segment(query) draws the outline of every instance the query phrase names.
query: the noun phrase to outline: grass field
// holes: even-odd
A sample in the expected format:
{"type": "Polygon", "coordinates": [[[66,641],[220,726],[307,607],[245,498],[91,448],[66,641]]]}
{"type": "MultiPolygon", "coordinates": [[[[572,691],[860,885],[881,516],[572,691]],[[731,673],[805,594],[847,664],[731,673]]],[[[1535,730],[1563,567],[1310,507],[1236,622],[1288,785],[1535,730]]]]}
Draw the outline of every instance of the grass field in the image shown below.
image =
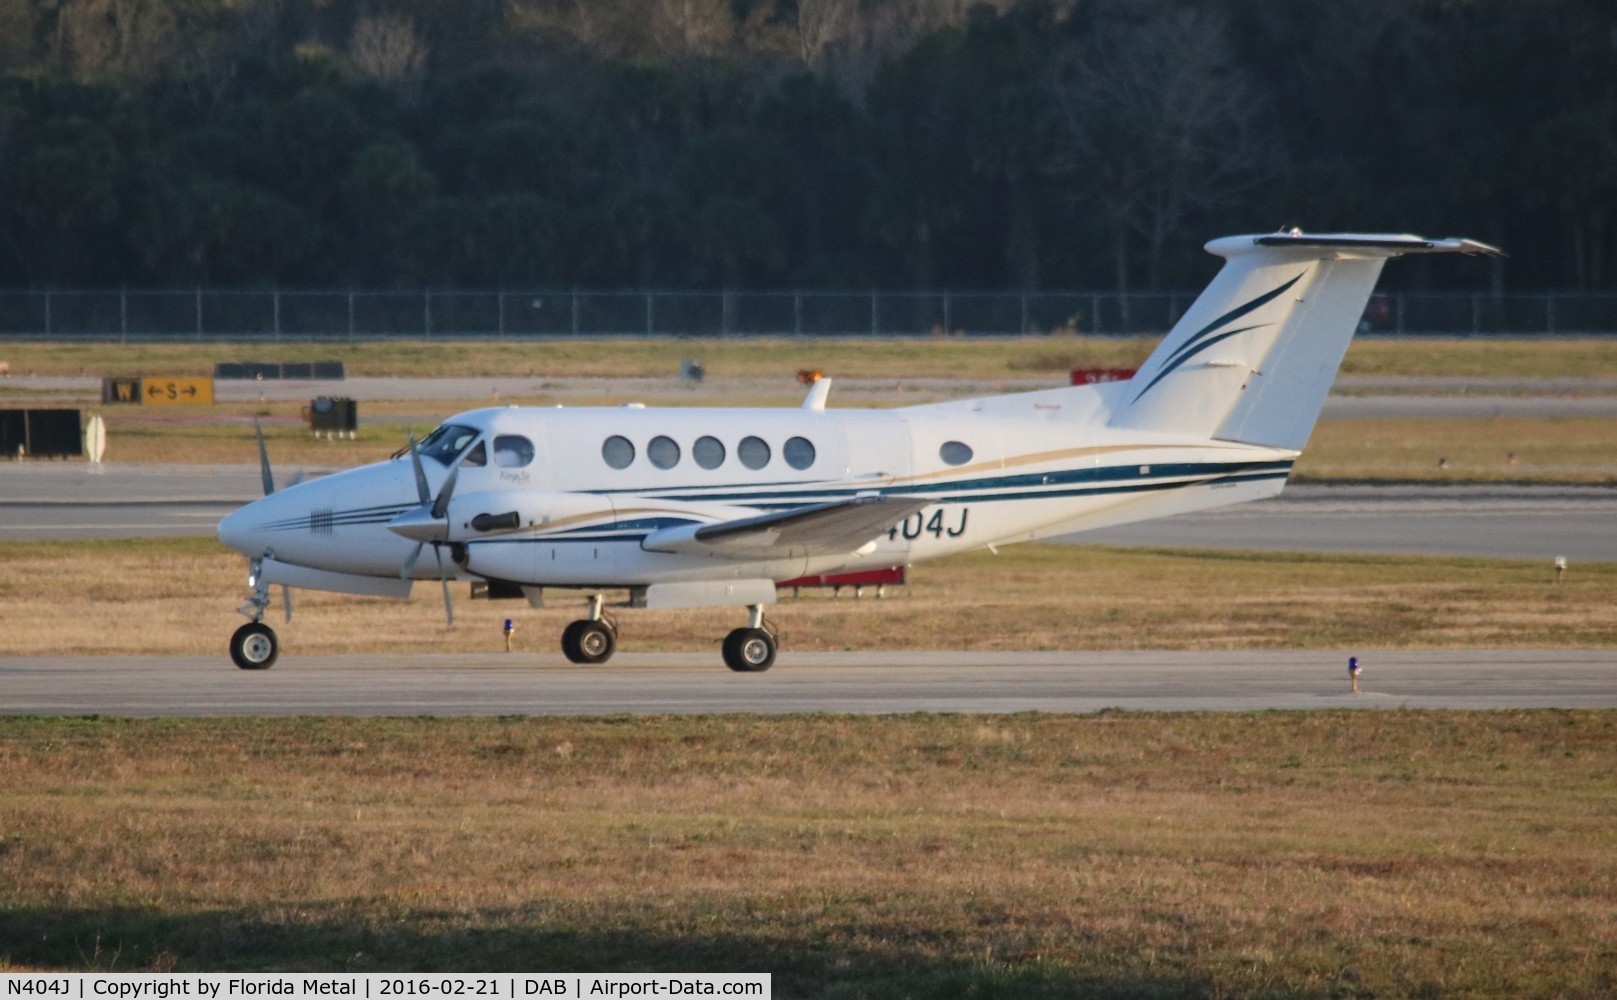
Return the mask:
{"type": "Polygon", "coordinates": [[[0,969],[111,970],[764,971],[781,997],[1609,997],[1617,980],[1617,712],[1350,712],[1175,715],[568,719],[212,720],[0,719],[0,969]]]}
{"type": "MultiPolygon", "coordinates": [[[[769,610],[784,632],[783,650],[904,649],[1107,649],[1520,647],[1617,645],[1617,564],[1575,563],[1565,582],[1555,586],[1548,561],[1126,549],[1024,544],[925,564],[912,570],[912,585],[881,601],[814,594],[769,610]]],[[[242,621],[234,612],[245,592],[245,561],[210,539],[151,539],[110,542],[0,543],[1,655],[174,653],[224,655],[226,637],[242,621]]],[[[518,649],[559,657],[558,634],[584,607],[580,597],[563,592],[553,606],[536,612],[522,602],[470,602],[465,583],[455,585],[456,626],[445,630],[438,586],[424,581],[409,601],[366,599],[299,589],[293,623],[283,627],[279,606],[269,613],[288,654],[375,651],[488,651],[503,648],[502,619],[516,619],[518,649]]],[[[725,633],[742,623],[735,608],[621,613],[621,649],[648,651],[712,651],[725,633]]]]}
{"type": "MultiPolygon", "coordinates": [[[[343,360],[352,376],[496,376],[518,374],[548,376],[672,377],[686,358],[700,359],[714,378],[788,378],[800,368],[819,368],[829,375],[852,378],[1006,378],[1063,373],[1075,367],[1134,367],[1144,360],[1160,338],[1102,338],[1057,336],[970,340],[951,338],[907,339],[691,339],[512,341],[367,341],[348,344],[266,343],[134,344],[0,342],[0,361],[9,363],[13,377],[30,372],[54,375],[209,375],[216,361],[247,360],[290,362],[343,360]]],[[[1617,379],[1617,344],[1608,339],[1433,339],[1360,339],[1352,343],[1341,372],[1346,375],[1617,379]]]]}
{"type": "MultiPolygon", "coordinates": [[[[1617,483],[1617,426],[1606,418],[1496,418],[1489,420],[1326,420],[1319,423],[1294,472],[1295,480],[1379,480],[1451,482],[1527,482],[1617,483]],[[1438,458],[1447,459],[1447,468],[1439,468],[1438,458]]],[[[261,414],[272,461],[277,470],[349,467],[383,459],[404,445],[408,428],[420,437],[442,416],[489,401],[429,402],[364,402],[360,429],[355,441],[316,440],[298,420],[298,404],[219,404],[203,420],[187,413],[110,408],[104,412],[109,434],[108,461],[143,463],[244,464],[258,460],[252,420],[261,414]]],[[[738,401],[702,395],[690,401],[698,406],[738,401]]],[[[793,405],[785,395],[774,405],[793,405]]]]}
{"type": "Polygon", "coordinates": [[[1293,471],[1293,482],[1308,481],[1493,482],[1617,484],[1617,421],[1596,417],[1552,418],[1497,418],[1482,420],[1448,419],[1391,420],[1369,419],[1321,420],[1293,471]]]}

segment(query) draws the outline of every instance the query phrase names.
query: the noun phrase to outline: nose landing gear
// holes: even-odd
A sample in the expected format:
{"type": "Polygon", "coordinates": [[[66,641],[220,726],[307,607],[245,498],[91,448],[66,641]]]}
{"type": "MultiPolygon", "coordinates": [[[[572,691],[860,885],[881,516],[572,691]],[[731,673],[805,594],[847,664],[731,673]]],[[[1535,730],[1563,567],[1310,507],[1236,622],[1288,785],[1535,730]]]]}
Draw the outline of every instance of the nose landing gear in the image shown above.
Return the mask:
{"type": "Polygon", "coordinates": [[[278,638],[273,629],[263,623],[262,619],[270,603],[268,583],[263,580],[261,562],[255,559],[251,563],[249,581],[253,589],[244,605],[238,611],[251,620],[239,627],[231,637],[229,649],[233,662],[242,670],[261,670],[270,668],[277,661],[279,649],[278,638]]]}

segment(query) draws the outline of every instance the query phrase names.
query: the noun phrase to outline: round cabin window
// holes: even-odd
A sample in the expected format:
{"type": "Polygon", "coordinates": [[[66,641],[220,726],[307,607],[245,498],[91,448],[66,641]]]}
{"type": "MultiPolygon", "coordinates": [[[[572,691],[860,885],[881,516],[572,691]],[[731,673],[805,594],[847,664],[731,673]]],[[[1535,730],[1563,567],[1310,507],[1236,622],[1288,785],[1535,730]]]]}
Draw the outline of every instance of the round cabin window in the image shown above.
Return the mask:
{"type": "Polygon", "coordinates": [[[743,465],[749,469],[756,470],[762,469],[769,463],[772,453],[769,445],[759,437],[749,436],[742,439],[737,449],[739,457],[743,465]]]}
{"type": "Polygon", "coordinates": [[[957,441],[947,441],[940,446],[939,454],[942,461],[951,466],[958,466],[969,462],[973,457],[973,450],[963,442],[957,441]]]}
{"type": "Polygon", "coordinates": [[[711,436],[704,436],[697,439],[693,447],[693,457],[698,465],[704,469],[715,469],[722,465],[726,456],[726,450],[724,444],[716,438],[711,436]]]}
{"type": "Polygon", "coordinates": [[[659,435],[651,440],[647,449],[648,458],[654,466],[660,469],[671,469],[679,462],[681,454],[680,446],[671,438],[659,435]]]}
{"type": "Polygon", "coordinates": [[[602,456],[607,465],[614,469],[625,469],[633,462],[635,455],[634,445],[626,438],[620,435],[614,435],[605,440],[602,447],[602,456]]]}
{"type": "Polygon", "coordinates": [[[798,470],[805,470],[814,464],[816,457],[816,450],[814,444],[802,437],[792,437],[786,441],[783,450],[783,456],[789,466],[798,470]]]}

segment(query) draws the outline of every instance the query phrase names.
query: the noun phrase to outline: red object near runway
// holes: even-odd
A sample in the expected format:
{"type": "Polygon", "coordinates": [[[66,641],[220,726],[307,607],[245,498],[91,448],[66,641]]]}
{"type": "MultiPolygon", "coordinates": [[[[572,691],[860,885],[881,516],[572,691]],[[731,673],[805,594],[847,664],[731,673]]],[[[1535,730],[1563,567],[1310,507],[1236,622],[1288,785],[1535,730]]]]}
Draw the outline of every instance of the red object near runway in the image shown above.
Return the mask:
{"type": "Polygon", "coordinates": [[[845,573],[808,576],[776,583],[778,588],[862,586],[871,585],[904,585],[907,581],[907,567],[894,567],[884,569],[845,573]]]}

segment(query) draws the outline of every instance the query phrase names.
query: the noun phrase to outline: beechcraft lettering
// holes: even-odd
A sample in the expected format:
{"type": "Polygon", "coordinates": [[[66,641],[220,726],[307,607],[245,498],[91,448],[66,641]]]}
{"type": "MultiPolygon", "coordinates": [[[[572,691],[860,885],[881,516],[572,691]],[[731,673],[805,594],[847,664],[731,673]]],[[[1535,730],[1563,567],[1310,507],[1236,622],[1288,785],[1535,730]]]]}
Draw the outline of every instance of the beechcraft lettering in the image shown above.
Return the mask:
{"type": "Polygon", "coordinates": [[[618,646],[611,606],[647,608],[744,607],[747,620],[723,641],[723,660],[733,671],[765,671],[777,656],[777,632],[764,615],[779,582],[813,576],[892,569],[969,550],[1057,536],[1278,495],[1311,431],[1385,260],[1410,253],[1499,253],[1470,240],[1291,232],[1217,239],[1206,246],[1227,263],[1131,379],[885,410],[827,408],[830,379],[815,382],[799,408],[486,408],[453,415],[418,443],[412,438],[393,458],[276,491],[260,435],[265,495],[223,519],[219,538],[249,559],[248,621],[230,640],[231,657],[244,669],[268,668],[278,657],[278,638],[264,620],[274,585],[404,598],[417,580],[439,580],[451,625],[450,580],[470,580],[492,596],[526,596],[535,606],[559,594],[576,593],[587,610],[562,633],[561,648],[574,663],[604,663],[618,646]]]}

